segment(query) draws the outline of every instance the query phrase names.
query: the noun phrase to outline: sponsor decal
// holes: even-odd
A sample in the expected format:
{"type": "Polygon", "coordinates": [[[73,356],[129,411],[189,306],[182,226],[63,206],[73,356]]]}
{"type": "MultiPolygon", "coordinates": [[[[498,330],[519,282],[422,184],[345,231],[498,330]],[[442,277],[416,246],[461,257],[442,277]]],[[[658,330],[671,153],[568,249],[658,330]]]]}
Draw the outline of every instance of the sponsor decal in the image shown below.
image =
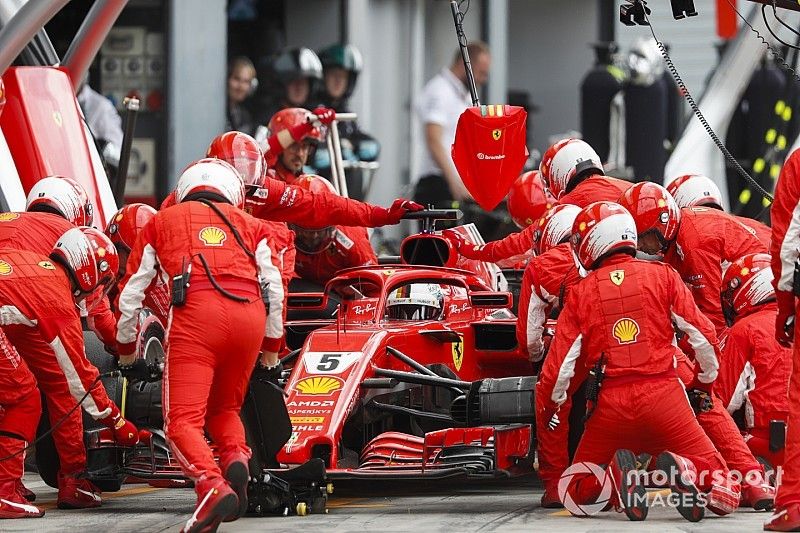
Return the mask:
{"type": "Polygon", "coordinates": [[[37,264],[42,268],[50,270],[55,270],[55,266],[49,261],[41,261],[37,264]]]}
{"type": "Polygon", "coordinates": [[[1,260],[0,261],[0,275],[9,275],[13,272],[13,268],[12,267],[8,262],[1,260]]]}
{"type": "Polygon", "coordinates": [[[640,332],[639,324],[635,320],[626,317],[618,320],[614,325],[612,329],[612,334],[620,344],[626,344],[635,342],[640,332]]]}
{"type": "Polygon", "coordinates": [[[492,132],[492,137],[495,141],[499,140],[502,136],[502,131],[499,129],[494,129],[492,132]]]}
{"type": "Polygon", "coordinates": [[[227,238],[226,233],[220,228],[213,226],[209,226],[200,230],[199,235],[200,240],[207,246],[222,246],[227,238]]]}
{"type": "Polygon", "coordinates": [[[15,220],[15,219],[19,218],[19,213],[8,212],[6,213],[0,213],[0,222],[15,220]]]}
{"type": "Polygon", "coordinates": [[[454,365],[456,370],[459,372],[463,364],[464,350],[463,336],[459,334],[459,341],[451,344],[451,349],[453,360],[454,365]]]}
{"type": "Polygon", "coordinates": [[[52,116],[54,121],[59,128],[61,128],[63,124],[63,118],[60,112],[58,111],[53,111],[52,116]]]}
{"type": "Polygon", "coordinates": [[[303,360],[306,370],[310,374],[341,374],[356,362],[361,357],[363,352],[306,352],[303,356],[303,360]]]}
{"type": "Polygon", "coordinates": [[[477,159],[482,160],[500,160],[505,159],[506,155],[504,154],[500,154],[494,155],[490,154],[486,154],[482,152],[478,152],[476,155],[477,159]]]}
{"type": "Polygon", "coordinates": [[[318,424],[324,422],[324,417],[299,416],[291,416],[290,418],[292,425],[299,424],[318,424]]]}
{"type": "Polygon", "coordinates": [[[353,312],[357,315],[367,314],[375,311],[376,307],[374,304],[370,303],[365,306],[359,305],[353,305],[353,312]]]}
{"type": "Polygon", "coordinates": [[[625,276],[625,270],[615,270],[609,273],[610,279],[615,285],[619,286],[623,283],[625,276]]]}
{"type": "Polygon", "coordinates": [[[343,381],[339,378],[327,376],[312,376],[301,379],[297,382],[294,389],[300,394],[305,395],[329,395],[341,389],[343,385],[343,381]]]}

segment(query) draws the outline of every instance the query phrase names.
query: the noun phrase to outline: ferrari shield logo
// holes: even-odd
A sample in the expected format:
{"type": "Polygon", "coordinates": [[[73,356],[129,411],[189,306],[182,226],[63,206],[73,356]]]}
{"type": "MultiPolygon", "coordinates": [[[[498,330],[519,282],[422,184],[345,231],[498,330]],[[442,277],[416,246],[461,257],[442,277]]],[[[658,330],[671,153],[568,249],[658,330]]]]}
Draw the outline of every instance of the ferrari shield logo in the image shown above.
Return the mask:
{"type": "Polygon", "coordinates": [[[459,372],[462,366],[464,353],[463,350],[463,336],[459,336],[459,341],[451,344],[451,349],[454,365],[456,370],[459,372]]]}
{"type": "Polygon", "coordinates": [[[502,135],[502,131],[499,129],[494,129],[492,132],[492,136],[495,141],[499,140],[500,139],[502,135]]]}
{"type": "Polygon", "coordinates": [[[623,283],[625,276],[625,270],[615,270],[610,273],[610,279],[615,285],[619,286],[623,283]]]}

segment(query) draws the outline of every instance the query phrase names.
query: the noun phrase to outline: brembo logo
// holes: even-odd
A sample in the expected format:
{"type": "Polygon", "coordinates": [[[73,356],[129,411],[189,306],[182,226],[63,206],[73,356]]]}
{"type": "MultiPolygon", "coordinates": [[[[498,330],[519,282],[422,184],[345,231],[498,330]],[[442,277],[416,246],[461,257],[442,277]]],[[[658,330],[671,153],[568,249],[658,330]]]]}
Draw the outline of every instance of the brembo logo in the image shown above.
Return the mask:
{"type": "Polygon", "coordinates": [[[501,160],[506,158],[505,154],[501,154],[493,155],[487,154],[480,152],[477,153],[477,158],[480,160],[501,160]]]}

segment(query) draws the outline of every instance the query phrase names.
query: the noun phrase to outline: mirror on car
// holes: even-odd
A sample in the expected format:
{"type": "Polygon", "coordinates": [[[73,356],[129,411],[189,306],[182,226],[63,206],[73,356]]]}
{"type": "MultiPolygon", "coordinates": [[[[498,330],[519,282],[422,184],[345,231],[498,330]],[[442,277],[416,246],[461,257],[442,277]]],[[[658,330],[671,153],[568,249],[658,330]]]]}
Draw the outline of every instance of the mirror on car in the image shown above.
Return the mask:
{"type": "Polygon", "coordinates": [[[479,292],[475,292],[470,295],[470,302],[473,307],[495,309],[508,309],[512,307],[512,294],[508,292],[483,291],[479,292]]]}
{"type": "Polygon", "coordinates": [[[321,310],[326,308],[327,304],[327,296],[323,293],[293,293],[288,296],[287,301],[287,306],[288,310],[321,310]]]}

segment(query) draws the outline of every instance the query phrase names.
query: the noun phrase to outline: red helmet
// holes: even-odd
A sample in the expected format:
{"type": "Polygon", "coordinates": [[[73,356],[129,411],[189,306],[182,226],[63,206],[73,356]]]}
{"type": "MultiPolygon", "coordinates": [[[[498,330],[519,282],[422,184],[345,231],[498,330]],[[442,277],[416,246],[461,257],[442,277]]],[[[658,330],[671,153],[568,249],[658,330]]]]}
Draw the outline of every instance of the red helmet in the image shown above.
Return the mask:
{"type": "MultiPolygon", "coordinates": [[[[296,233],[295,242],[296,249],[305,254],[318,254],[325,250],[332,242],[335,235],[335,226],[331,225],[324,228],[309,229],[293,224],[288,225],[296,233]]],[[[327,180],[317,175],[303,175],[296,180],[293,185],[315,194],[337,194],[331,183],[327,180]]]]}
{"type": "Polygon", "coordinates": [[[735,317],[748,314],[758,306],[775,299],[773,284],[773,273],[771,269],[771,256],[762,252],[744,256],[732,263],[724,273],[721,288],[721,292],[723,312],[731,325],[735,317]]]}
{"type": "Polygon", "coordinates": [[[206,157],[220,159],[232,165],[240,174],[246,187],[263,187],[266,179],[266,173],[267,167],[263,152],[255,139],[247,134],[236,131],[230,131],[218,136],[212,141],[207,150],[206,157]]]}
{"type": "Polygon", "coordinates": [[[549,186],[550,180],[550,167],[551,167],[553,158],[561,147],[573,138],[566,138],[556,142],[545,151],[540,162],[539,169],[541,178],[544,180],[546,185],[549,186]]]}
{"type": "Polygon", "coordinates": [[[620,198],[619,203],[630,212],[636,223],[636,229],[639,236],[652,231],[656,232],[663,249],[676,238],[677,233],[680,222],[680,210],[672,196],[663,186],[650,182],[641,182],[628,189],[620,198]]]}
{"type": "Polygon", "coordinates": [[[242,178],[238,171],[228,163],[222,160],[213,158],[203,158],[187,166],[179,178],[176,187],[176,201],[180,202],[190,199],[202,197],[215,200],[223,200],[239,208],[243,207],[245,194],[242,178]]]}
{"type": "Polygon", "coordinates": [[[574,181],[590,173],[603,173],[603,166],[599,156],[589,144],[579,139],[569,139],[565,142],[561,141],[546,168],[546,174],[551,192],[559,199],[567,191],[574,181]]]}
{"type": "Polygon", "coordinates": [[[575,255],[582,266],[588,270],[595,268],[600,260],[613,253],[624,252],[635,254],[637,246],[637,237],[635,223],[629,212],[617,203],[602,201],[590,204],[578,213],[573,224],[571,242],[575,255]]]}
{"type": "Polygon", "coordinates": [[[703,175],[691,174],[678,177],[666,186],[667,191],[673,196],[679,208],[703,206],[722,209],[722,196],[719,187],[709,178],[703,175]]]}
{"type": "Polygon", "coordinates": [[[122,207],[112,218],[105,231],[106,234],[118,250],[130,251],[139,233],[143,228],[156,214],[156,210],[148,205],[140,203],[134,203],[122,207]]]}
{"type": "Polygon", "coordinates": [[[91,226],[93,219],[93,207],[85,190],[76,180],[59,176],[48,176],[36,182],[29,192],[26,202],[26,210],[48,212],[58,214],[77,226],[91,226]]]}
{"type": "Polygon", "coordinates": [[[516,225],[520,228],[527,227],[542,216],[544,212],[555,204],[555,200],[547,189],[538,171],[529,171],[518,177],[512,185],[508,195],[507,203],[509,214],[516,225]]]}
{"type": "MultiPolygon", "coordinates": [[[[293,127],[307,122],[312,113],[304,108],[287,108],[279,111],[273,115],[269,122],[268,127],[271,135],[276,135],[283,131],[293,127]]],[[[315,127],[302,138],[318,142],[324,140],[324,135],[320,128],[315,127]]]]}
{"type": "Polygon", "coordinates": [[[69,229],[58,240],[50,256],[54,260],[66,268],[75,287],[74,296],[78,297],[88,295],[101,286],[110,287],[114,280],[119,267],[119,261],[117,250],[107,236],[95,228],[82,227],[69,229]]]}
{"type": "Polygon", "coordinates": [[[551,249],[561,243],[568,242],[571,235],[574,221],[577,215],[582,210],[578,207],[570,204],[561,204],[549,209],[536,223],[538,228],[534,231],[533,242],[533,250],[536,255],[540,255],[551,249]]]}

